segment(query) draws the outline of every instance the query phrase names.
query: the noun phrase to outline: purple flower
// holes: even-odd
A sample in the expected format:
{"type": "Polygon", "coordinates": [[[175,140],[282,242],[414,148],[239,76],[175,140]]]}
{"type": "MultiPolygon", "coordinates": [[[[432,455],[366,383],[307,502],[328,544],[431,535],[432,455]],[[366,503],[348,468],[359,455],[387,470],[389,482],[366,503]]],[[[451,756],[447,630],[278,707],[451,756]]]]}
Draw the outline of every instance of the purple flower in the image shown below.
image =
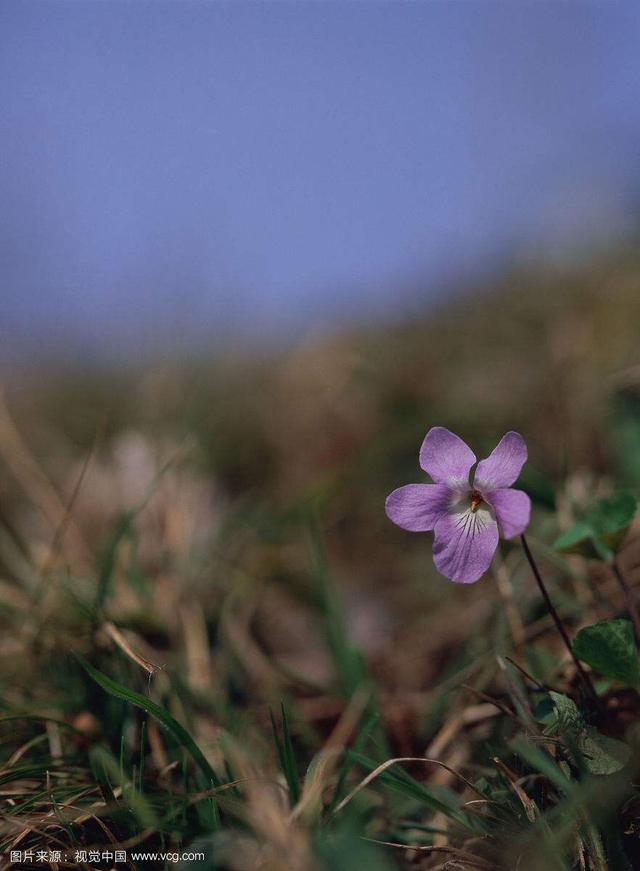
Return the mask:
{"type": "Polygon", "coordinates": [[[401,528],[414,532],[433,531],[435,535],[433,554],[434,563],[441,574],[456,583],[474,583],[488,570],[497,546],[500,530],[505,538],[512,538],[523,533],[530,519],[530,499],[524,492],[511,488],[527,458],[527,448],[523,437],[514,431],[506,433],[490,455],[478,463],[472,484],[469,473],[476,462],[475,455],[463,440],[445,428],[435,426],[426,435],[419,454],[421,468],[429,474],[435,484],[410,484],[394,490],[386,500],[386,515],[401,528]]]}

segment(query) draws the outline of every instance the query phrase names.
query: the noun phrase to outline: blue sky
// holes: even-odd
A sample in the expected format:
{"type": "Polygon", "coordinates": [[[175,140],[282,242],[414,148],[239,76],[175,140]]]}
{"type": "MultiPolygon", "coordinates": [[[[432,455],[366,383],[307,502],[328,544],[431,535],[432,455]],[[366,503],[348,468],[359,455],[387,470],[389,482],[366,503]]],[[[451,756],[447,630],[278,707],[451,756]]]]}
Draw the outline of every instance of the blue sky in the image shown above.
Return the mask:
{"type": "Polygon", "coordinates": [[[14,0],[0,5],[0,327],[5,348],[62,344],[107,353],[192,336],[234,337],[299,332],[345,319],[397,314],[410,298],[436,299],[453,280],[516,250],[545,247],[623,226],[637,206],[640,147],[640,8],[636,3],[454,2],[153,2],[14,0]]]}

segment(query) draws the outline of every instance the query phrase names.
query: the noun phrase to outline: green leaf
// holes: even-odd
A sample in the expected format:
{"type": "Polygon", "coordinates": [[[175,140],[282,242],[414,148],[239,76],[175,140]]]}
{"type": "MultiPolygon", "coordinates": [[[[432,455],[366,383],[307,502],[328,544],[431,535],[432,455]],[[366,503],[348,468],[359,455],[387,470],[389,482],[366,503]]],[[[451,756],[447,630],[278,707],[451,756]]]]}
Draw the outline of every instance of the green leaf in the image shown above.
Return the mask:
{"type": "Polygon", "coordinates": [[[554,725],[562,732],[581,732],[585,727],[585,722],[578,708],[571,698],[563,694],[551,691],[549,694],[553,703],[556,716],[556,721],[554,725]]]}
{"type": "Polygon", "coordinates": [[[635,687],[640,683],[640,659],[638,655],[633,628],[630,621],[623,619],[615,619],[600,622],[582,629],[577,633],[573,646],[573,652],[580,659],[588,664],[603,676],[617,680],[628,686],[635,687]]]}
{"type": "Polygon", "coordinates": [[[587,514],[587,521],[598,535],[603,536],[613,535],[625,532],[635,515],[637,506],[635,496],[629,490],[621,490],[612,496],[599,501],[587,514]]]}
{"type": "Polygon", "coordinates": [[[568,696],[554,692],[549,693],[555,712],[555,723],[544,731],[548,732],[556,730],[570,738],[569,745],[573,745],[583,758],[583,762],[590,773],[600,775],[612,774],[622,769],[630,759],[631,751],[627,744],[599,733],[595,728],[588,726],[575,703],[568,696]]]}
{"type": "Polygon", "coordinates": [[[587,727],[580,736],[578,742],[578,748],[585,758],[586,766],[592,774],[603,775],[613,774],[621,770],[627,764],[631,757],[631,748],[623,742],[599,733],[594,727],[587,727]]]}
{"type": "MultiPolygon", "coordinates": [[[[602,559],[601,552],[597,545],[597,540],[593,533],[593,530],[584,521],[580,520],[553,542],[553,547],[561,553],[568,553],[586,557],[589,559],[602,559]]],[[[608,552],[604,558],[608,559],[608,552]]]]}
{"type": "Polygon", "coordinates": [[[601,500],[594,505],[568,530],[559,537],[553,545],[556,550],[566,553],[571,553],[598,559],[611,559],[618,550],[638,508],[635,497],[629,490],[620,490],[612,496],[601,500]]]}
{"type": "Polygon", "coordinates": [[[599,554],[595,547],[593,532],[590,526],[583,521],[578,521],[558,538],[553,545],[554,549],[560,552],[570,554],[575,554],[589,558],[598,558],[599,554]]]}

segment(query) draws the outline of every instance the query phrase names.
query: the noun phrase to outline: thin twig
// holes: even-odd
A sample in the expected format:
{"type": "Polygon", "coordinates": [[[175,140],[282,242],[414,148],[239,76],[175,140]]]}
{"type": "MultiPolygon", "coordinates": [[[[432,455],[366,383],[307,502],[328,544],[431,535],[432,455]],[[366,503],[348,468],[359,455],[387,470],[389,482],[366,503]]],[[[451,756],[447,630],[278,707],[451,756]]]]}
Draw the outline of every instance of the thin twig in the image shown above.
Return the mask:
{"type": "Polygon", "coordinates": [[[544,600],[548,610],[552,617],[559,633],[575,665],[579,675],[588,694],[600,709],[601,704],[590,678],[572,649],[571,642],[564,626],[552,602],[533,556],[530,550],[524,534],[521,534],[521,540],[525,554],[544,600]]]}
{"type": "Polygon", "coordinates": [[[467,684],[461,684],[461,689],[471,693],[484,702],[488,704],[492,705],[501,711],[515,721],[521,723],[516,713],[504,703],[486,694],[467,684]]]}
{"type": "Polygon", "coordinates": [[[362,837],[363,840],[384,846],[409,850],[432,853],[446,853],[454,856],[464,863],[474,865],[479,868],[485,868],[489,869],[493,867],[485,860],[479,857],[454,847],[444,845],[440,846],[432,845],[422,845],[402,843],[376,839],[366,837],[362,837]]]}
{"type": "Polygon", "coordinates": [[[526,679],[533,684],[535,688],[541,692],[555,691],[554,687],[540,681],[524,669],[519,663],[509,656],[503,657],[518,670],[522,675],[526,679]]]}
{"type": "Polygon", "coordinates": [[[133,661],[148,673],[150,678],[163,668],[163,667],[152,662],[143,657],[134,650],[128,642],[122,633],[111,621],[106,621],[103,626],[105,631],[118,647],[133,661]]]}

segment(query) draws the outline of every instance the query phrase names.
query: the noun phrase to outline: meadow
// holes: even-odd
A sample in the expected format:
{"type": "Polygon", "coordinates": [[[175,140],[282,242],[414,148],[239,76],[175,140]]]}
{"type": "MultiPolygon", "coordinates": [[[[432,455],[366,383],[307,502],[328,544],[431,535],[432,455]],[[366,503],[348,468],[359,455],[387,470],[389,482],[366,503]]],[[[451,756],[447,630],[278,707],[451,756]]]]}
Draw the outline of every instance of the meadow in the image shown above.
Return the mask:
{"type": "Polygon", "coordinates": [[[634,624],[640,572],[636,503],[640,482],[640,258],[633,246],[573,267],[519,267],[405,322],[315,335],[281,352],[240,352],[180,362],[166,358],[140,372],[123,365],[43,367],[7,381],[0,406],[0,867],[207,868],[223,871],[388,871],[405,868],[547,871],[640,868],[640,661],[634,624]],[[447,427],[485,457],[508,430],[522,433],[529,455],[516,484],[532,501],[526,540],[553,610],[551,614],[518,535],[500,542],[490,568],[475,584],[452,584],[433,567],[433,534],[404,532],[385,516],[385,498],[396,487],[430,480],[418,466],[419,445],[432,426],[447,427]]]}

